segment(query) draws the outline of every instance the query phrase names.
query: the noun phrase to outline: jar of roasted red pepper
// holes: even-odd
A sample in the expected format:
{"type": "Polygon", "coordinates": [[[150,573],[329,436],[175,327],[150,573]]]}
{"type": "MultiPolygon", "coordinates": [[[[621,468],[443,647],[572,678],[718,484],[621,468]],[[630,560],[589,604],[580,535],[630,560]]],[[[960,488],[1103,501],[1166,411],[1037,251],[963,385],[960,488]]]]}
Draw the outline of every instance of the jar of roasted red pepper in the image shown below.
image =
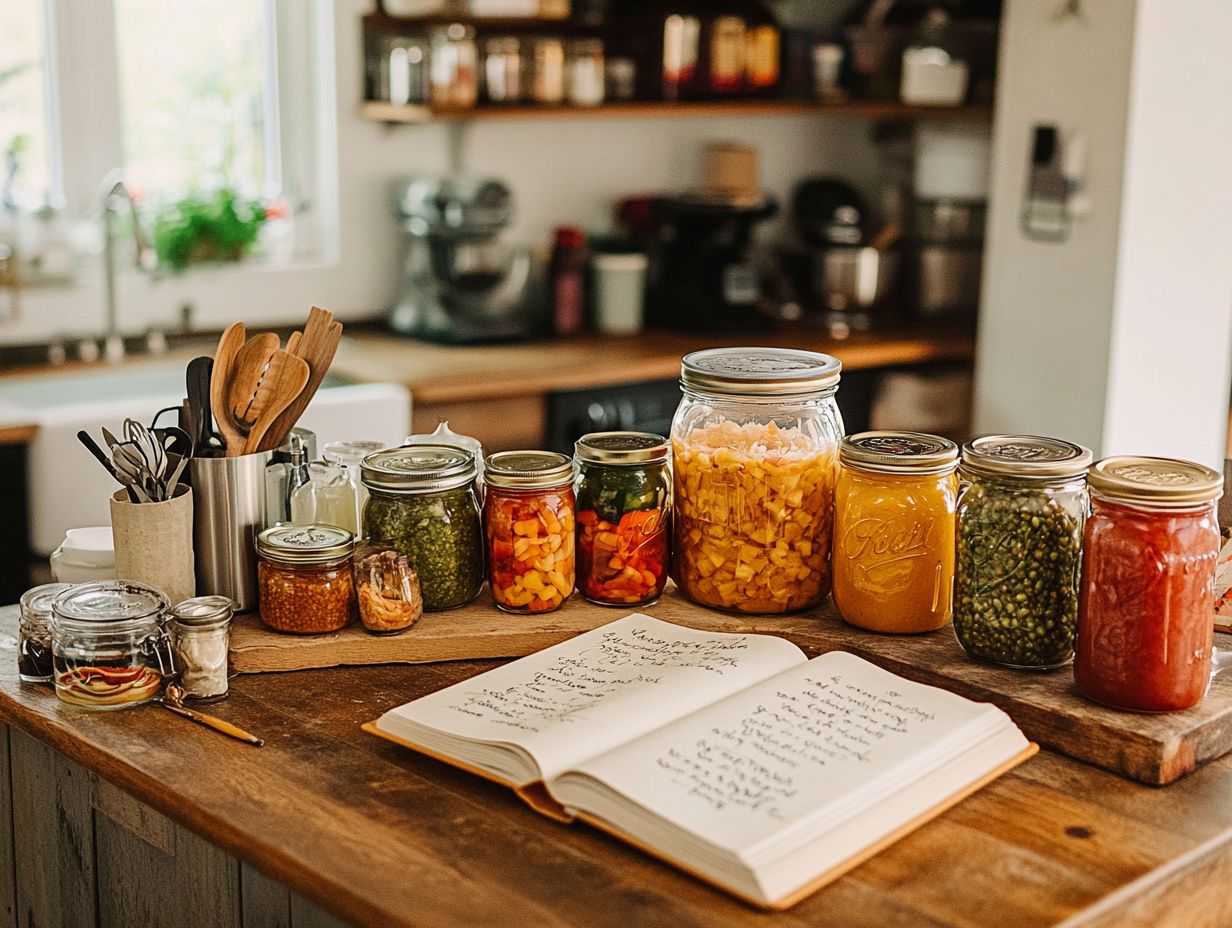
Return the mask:
{"type": "Polygon", "coordinates": [[[1211,676],[1215,570],[1220,541],[1215,504],[1222,491],[1222,476],[1212,469],[1185,461],[1144,457],[1112,457],[1098,462],[1088,473],[1093,511],[1086,525],[1077,648],[1073,672],[1078,690],[1092,700],[1121,709],[1154,712],[1180,710],[1197,704],[1204,696],[1211,676]]]}
{"type": "Polygon", "coordinates": [[[520,613],[542,613],[558,609],[573,591],[575,580],[575,507],[573,462],[566,455],[541,451],[508,451],[488,456],[485,466],[486,495],[484,505],[484,523],[490,587],[496,604],[505,611],[520,613]]]}
{"type": "Polygon", "coordinates": [[[644,605],[656,601],[662,593],[668,574],[669,478],[667,467],[668,445],[665,437],[645,432],[604,432],[585,435],[575,444],[575,460],[580,468],[577,489],[577,578],[579,591],[591,602],[606,605],[644,605]]]}

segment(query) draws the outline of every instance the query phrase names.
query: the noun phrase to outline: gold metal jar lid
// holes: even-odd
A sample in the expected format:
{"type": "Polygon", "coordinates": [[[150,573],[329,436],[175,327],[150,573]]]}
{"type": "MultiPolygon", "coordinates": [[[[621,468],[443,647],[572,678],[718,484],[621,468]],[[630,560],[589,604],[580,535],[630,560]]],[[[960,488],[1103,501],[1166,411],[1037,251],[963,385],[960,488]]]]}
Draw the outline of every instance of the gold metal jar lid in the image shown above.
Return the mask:
{"type": "Polygon", "coordinates": [[[988,435],[968,441],[962,448],[962,465],[965,471],[983,475],[1012,477],[1026,479],[1052,480],[1078,477],[1086,472],[1093,459],[1092,452],[1083,446],[1055,438],[1027,435],[988,435]]]}
{"type": "Polygon", "coordinates": [[[780,348],[738,347],[708,349],[690,353],[682,357],[681,382],[684,387],[714,394],[763,397],[774,396],[796,396],[818,393],[837,386],[841,373],[841,362],[833,356],[811,351],[780,348]]]}
{"type": "Polygon", "coordinates": [[[860,433],[845,437],[840,444],[839,457],[842,464],[863,470],[886,473],[927,475],[948,473],[955,468],[959,449],[955,443],[943,437],[924,433],[905,431],[880,430],[860,433]]]}
{"type": "Polygon", "coordinates": [[[663,436],[653,433],[625,431],[587,433],[575,443],[575,456],[578,461],[616,465],[633,465],[665,462],[668,455],[668,441],[663,436]]]}
{"type": "Polygon", "coordinates": [[[272,527],[261,532],[257,537],[256,550],[261,557],[280,563],[292,565],[318,565],[344,560],[352,555],[355,545],[354,535],[341,527],[320,524],[296,525],[285,524],[272,527]]]}
{"type": "Polygon", "coordinates": [[[488,487],[499,487],[513,489],[551,489],[571,484],[574,477],[573,461],[567,456],[556,452],[523,450],[498,452],[487,457],[485,463],[485,482],[488,487]]]}
{"type": "Polygon", "coordinates": [[[1100,460],[1091,467],[1088,477],[1090,488],[1101,496],[1113,500],[1167,507],[1184,507],[1217,499],[1223,492],[1223,476],[1215,470],[1197,463],[1176,459],[1141,456],[1115,456],[1100,460]]]}
{"type": "Polygon", "coordinates": [[[378,451],[364,457],[361,466],[361,481],[367,488],[406,493],[420,493],[437,492],[461,487],[474,480],[477,471],[474,453],[452,445],[417,444],[378,451]]]}

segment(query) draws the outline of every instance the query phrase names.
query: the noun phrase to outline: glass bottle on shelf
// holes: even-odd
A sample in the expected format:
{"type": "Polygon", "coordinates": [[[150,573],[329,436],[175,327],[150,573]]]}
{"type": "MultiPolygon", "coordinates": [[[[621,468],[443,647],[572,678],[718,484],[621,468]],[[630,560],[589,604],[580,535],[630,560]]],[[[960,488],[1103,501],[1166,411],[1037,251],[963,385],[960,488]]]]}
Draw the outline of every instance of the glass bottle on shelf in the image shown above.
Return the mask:
{"type": "Polygon", "coordinates": [[[558,105],[563,102],[565,95],[565,55],[564,44],[560,38],[548,36],[538,36],[531,41],[531,98],[535,103],[549,105],[558,105]]]}
{"type": "Polygon", "coordinates": [[[484,83],[484,94],[488,103],[513,104],[523,101],[525,94],[522,49],[522,42],[516,36],[493,37],[485,42],[483,67],[484,83]]]}
{"type": "Polygon", "coordinates": [[[570,104],[577,106],[598,106],[604,102],[605,92],[605,69],[604,46],[600,39],[578,39],[570,45],[567,66],[567,97],[570,104]]]}
{"type": "Polygon", "coordinates": [[[431,35],[431,57],[429,66],[431,102],[434,106],[445,109],[468,109],[476,104],[478,96],[478,55],[474,28],[460,23],[454,23],[434,29],[431,35]]]}

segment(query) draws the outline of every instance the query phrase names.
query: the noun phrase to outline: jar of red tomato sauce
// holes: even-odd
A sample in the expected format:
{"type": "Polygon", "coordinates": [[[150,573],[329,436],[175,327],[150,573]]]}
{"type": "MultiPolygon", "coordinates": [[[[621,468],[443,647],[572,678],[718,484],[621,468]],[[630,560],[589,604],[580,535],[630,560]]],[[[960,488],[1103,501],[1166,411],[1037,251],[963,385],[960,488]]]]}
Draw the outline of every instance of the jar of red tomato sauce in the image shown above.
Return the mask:
{"type": "Polygon", "coordinates": [[[542,451],[508,451],[488,456],[485,466],[486,495],[484,505],[484,521],[490,586],[496,604],[505,611],[520,613],[542,613],[558,609],[573,592],[575,580],[575,507],[573,461],[565,455],[542,451]]]}
{"type": "Polygon", "coordinates": [[[1215,569],[1220,543],[1215,504],[1222,491],[1222,476],[1212,469],[1186,461],[1145,457],[1112,457],[1096,463],[1088,474],[1093,509],[1085,530],[1078,636],[1074,668],[1076,688],[1089,699],[1118,708],[1148,712],[1174,711],[1195,706],[1204,696],[1211,676],[1215,569]]]}

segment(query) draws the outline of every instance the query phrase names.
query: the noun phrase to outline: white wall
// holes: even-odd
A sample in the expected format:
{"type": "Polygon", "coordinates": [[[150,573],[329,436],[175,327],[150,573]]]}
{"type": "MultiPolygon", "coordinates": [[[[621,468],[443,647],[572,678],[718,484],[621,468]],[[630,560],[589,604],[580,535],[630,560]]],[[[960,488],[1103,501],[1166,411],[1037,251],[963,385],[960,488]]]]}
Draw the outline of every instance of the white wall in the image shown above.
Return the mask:
{"type": "Polygon", "coordinates": [[[1225,102],[1232,66],[1226,43],[1232,34],[1232,5],[1223,0],[1186,0],[1182,11],[1171,0],[1083,0],[1083,19],[1056,20],[1058,5],[1031,0],[1007,0],[1004,13],[994,145],[992,190],[977,366],[975,427],[979,431],[1021,431],[1057,435],[1088,444],[1101,454],[1132,451],[1221,462],[1229,402],[1228,386],[1232,306],[1232,115],[1225,102]],[[1089,215],[1074,222],[1069,240],[1059,244],[1030,241],[1019,230],[1031,130],[1036,123],[1057,123],[1064,134],[1086,138],[1089,215]]]}
{"type": "MultiPolygon", "coordinates": [[[[362,82],[360,16],[373,6],[371,0],[319,0],[320,11],[334,20],[334,47],[320,50],[323,79],[337,95],[332,120],[326,124],[326,169],[335,180],[339,228],[337,259],[279,269],[255,267],[196,270],[180,277],[154,281],[126,270],[119,291],[121,328],[137,333],[149,325],[171,326],[185,301],[196,306],[196,327],[218,329],[239,317],[255,324],[299,321],[312,303],[331,307],[343,320],[379,315],[392,302],[398,281],[400,232],[392,211],[391,189],[395,179],[417,172],[441,172],[450,165],[450,125],[388,127],[359,117],[362,82]]],[[[674,189],[698,178],[702,145],[706,139],[740,139],[760,147],[764,185],[784,199],[798,178],[819,172],[846,175],[865,188],[874,184],[877,161],[868,138],[869,120],[795,116],[767,117],[618,120],[544,120],[476,122],[461,131],[466,168],[502,176],[512,185],[519,209],[511,238],[547,244],[552,227],[565,222],[596,230],[607,227],[611,201],[619,195],[674,189]]],[[[37,342],[54,336],[98,334],[103,324],[102,282],[96,259],[91,259],[77,288],[25,292],[22,318],[0,324],[0,343],[37,342]]],[[[821,7],[837,8],[836,0],[826,0],[821,7]]]]}

